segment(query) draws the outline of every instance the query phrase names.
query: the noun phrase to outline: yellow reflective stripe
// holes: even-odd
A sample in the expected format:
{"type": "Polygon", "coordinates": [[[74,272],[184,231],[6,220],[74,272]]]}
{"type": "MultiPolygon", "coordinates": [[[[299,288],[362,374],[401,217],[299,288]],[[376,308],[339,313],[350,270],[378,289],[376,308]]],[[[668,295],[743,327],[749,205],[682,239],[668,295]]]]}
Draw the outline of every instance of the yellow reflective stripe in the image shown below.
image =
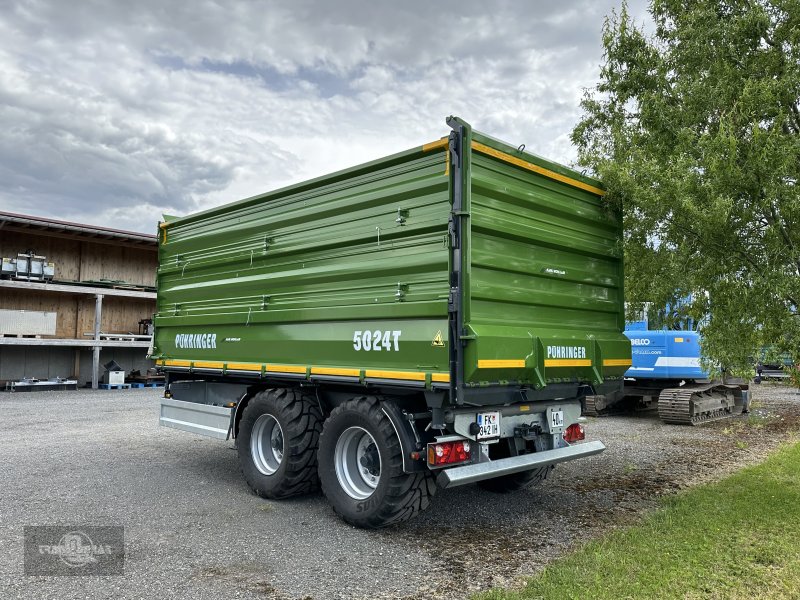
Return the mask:
{"type": "Polygon", "coordinates": [[[472,141],[472,149],[503,161],[577,188],[602,196],[607,193],[599,188],[529,162],[500,151],[478,142],[472,141]]]}
{"type": "Polygon", "coordinates": [[[398,371],[378,370],[367,370],[364,375],[369,378],[378,378],[391,379],[406,380],[425,381],[426,377],[425,373],[417,372],[398,371]]]}
{"type": "Polygon", "coordinates": [[[227,369],[231,370],[254,371],[258,371],[260,372],[262,368],[262,364],[246,363],[227,363],[227,369]]]}
{"type": "Polygon", "coordinates": [[[633,360],[629,359],[603,359],[603,366],[631,366],[633,360]]]}
{"type": "Polygon", "coordinates": [[[296,373],[305,374],[308,368],[304,366],[290,365],[267,365],[265,369],[267,372],[280,373],[296,373]]]}
{"type": "Polygon", "coordinates": [[[223,369],[223,363],[214,361],[195,361],[193,365],[194,368],[208,368],[223,369]]]}
{"type": "Polygon", "coordinates": [[[166,366],[183,366],[187,367],[191,366],[191,361],[187,360],[165,360],[163,364],[166,366]]]}
{"type": "Polygon", "coordinates": [[[543,362],[545,367],[575,367],[592,366],[592,362],[591,359],[547,359],[543,362]]]}
{"type": "Polygon", "coordinates": [[[311,374],[339,376],[360,377],[360,370],[358,369],[334,368],[322,367],[311,367],[311,374]]]}
{"type": "Polygon", "coordinates": [[[525,359],[485,359],[483,360],[478,360],[478,368],[525,368],[525,359]]]}
{"type": "MultiPolygon", "coordinates": [[[[262,365],[255,363],[225,363],[214,361],[202,361],[176,360],[160,360],[159,363],[165,366],[179,366],[199,368],[213,368],[222,369],[224,364],[228,370],[252,371],[261,372],[262,365]]],[[[365,376],[370,378],[393,379],[399,380],[426,381],[426,373],[422,372],[386,370],[365,370],[365,376]]],[[[359,378],[362,370],[356,369],[325,367],[311,367],[311,375],[342,376],[359,378]]],[[[284,365],[270,364],[263,367],[267,373],[281,373],[306,374],[308,367],[296,365],[284,365]]],[[[450,375],[446,373],[431,373],[431,381],[439,383],[450,383],[450,375]]],[[[498,368],[502,366],[524,366],[524,361],[512,360],[514,361],[479,361],[483,363],[499,363],[498,368]]]]}
{"type": "Polygon", "coordinates": [[[423,152],[427,152],[441,148],[446,148],[448,143],[449,139],[448,137],[444,137],[440,139],[423,145],[422,150],[423,152]]]}

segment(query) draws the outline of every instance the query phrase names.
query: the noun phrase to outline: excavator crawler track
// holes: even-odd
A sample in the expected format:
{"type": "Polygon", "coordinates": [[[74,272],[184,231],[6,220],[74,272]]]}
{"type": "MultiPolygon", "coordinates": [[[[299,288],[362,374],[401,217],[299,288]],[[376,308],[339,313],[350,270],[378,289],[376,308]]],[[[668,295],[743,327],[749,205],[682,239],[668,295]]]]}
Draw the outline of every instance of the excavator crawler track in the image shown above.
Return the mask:
{"type": "Polygon", "coordinates": [[[582,412],[583,416],[590,416],[594,417],[599,416],[600,412],[596,409],[596,396],[586,396],[584,400],[584,404],[582,412]]]}
{"type": "Polygon", "coordinates": [[[678,388],[669,388],[662,391],[659,396],[658,405],[659,418],[666,423],[692,425],[697,425],[731,417],[741,412],[741,402],[736,400],[741,399],[741,391],[734,386],[712,385],[689,385],[678,388]]]}

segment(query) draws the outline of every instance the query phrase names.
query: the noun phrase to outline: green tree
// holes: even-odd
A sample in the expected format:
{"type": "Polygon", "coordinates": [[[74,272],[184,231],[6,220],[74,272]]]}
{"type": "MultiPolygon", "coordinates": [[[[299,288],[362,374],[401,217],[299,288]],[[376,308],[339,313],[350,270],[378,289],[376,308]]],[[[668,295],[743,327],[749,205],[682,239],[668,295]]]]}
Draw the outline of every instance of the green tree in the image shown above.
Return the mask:
{"type": "Polygon", "coordinates": [[[765,345],[798,356],[800,337],[800,111],[800,3],[795,0],[652,0],[650,8],[654,29],[634,24],[625,5],[605,21],[603,32],[604,58],[597,87],[587,92],[582,102],[583,116],[572,133],[581,164],[593,170],[607,184],[609,205],[623,211],[625,223],[626,298],[633,303],[651,301],[661,306],[693,293],[693,301],[683,309],[696,319],[708,316],[704,329],[704,354],[709,360],[733,368],[745,368],[765,345]]]}

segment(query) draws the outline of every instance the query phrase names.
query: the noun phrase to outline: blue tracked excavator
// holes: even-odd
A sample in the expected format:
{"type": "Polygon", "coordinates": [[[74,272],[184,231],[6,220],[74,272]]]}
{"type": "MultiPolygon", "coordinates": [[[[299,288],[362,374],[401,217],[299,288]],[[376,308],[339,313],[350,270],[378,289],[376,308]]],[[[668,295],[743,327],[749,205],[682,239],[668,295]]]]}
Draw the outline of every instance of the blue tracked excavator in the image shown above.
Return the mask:
{"type": "Polygon", "coordinates": [[[596,416],[606,413],[616,405],[636,405],[641,408],[657,408],[659,416],[664,423],[694,425],[729,417],[747,410],[748,385],[740,380],[712,380],[709,373],[704,371],[700,363],[700,333],[691,329],[675,330],[662,329],[650,330],[645,320],[628,324],[624,333],[630,339],[632,346],[632,365],[626,373],[623,390],[611,394],[587,396],[584,405],[583,415],[596,416]]]}

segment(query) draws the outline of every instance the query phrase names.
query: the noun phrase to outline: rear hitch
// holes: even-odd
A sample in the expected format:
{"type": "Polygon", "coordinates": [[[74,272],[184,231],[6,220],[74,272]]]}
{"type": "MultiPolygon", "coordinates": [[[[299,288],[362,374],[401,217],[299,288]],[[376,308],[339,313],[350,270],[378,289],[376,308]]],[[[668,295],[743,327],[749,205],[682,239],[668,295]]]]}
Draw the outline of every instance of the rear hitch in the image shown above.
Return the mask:
{"type": "Polygon", "coordinates": [[[524,424],[514,427],[514,437],[526,439],[532,439],[537,436],[541,435],[543,431],[541,426],[538,424],[524,424]]]}

